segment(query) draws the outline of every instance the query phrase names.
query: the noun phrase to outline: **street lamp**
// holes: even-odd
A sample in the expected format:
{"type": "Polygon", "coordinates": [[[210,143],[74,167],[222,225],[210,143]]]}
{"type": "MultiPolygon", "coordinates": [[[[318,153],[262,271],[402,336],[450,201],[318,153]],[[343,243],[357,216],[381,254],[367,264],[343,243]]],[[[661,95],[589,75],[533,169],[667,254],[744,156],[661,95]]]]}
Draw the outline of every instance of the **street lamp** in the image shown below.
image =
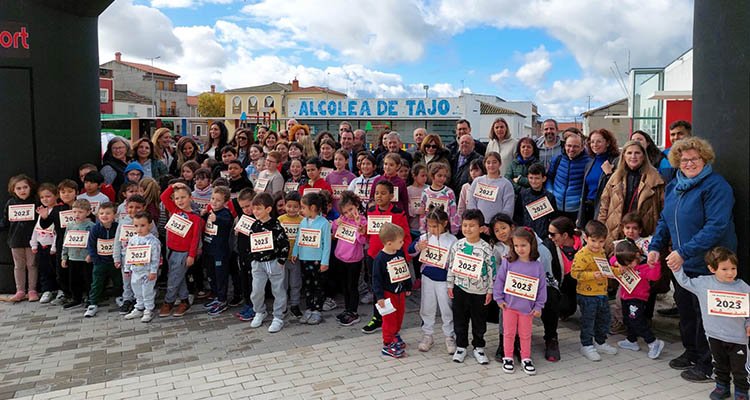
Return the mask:
{"type": "Polygon", "coordinates": [[[425,85],[427,84],[423,85],[423,89],[425,90],[425,98],[428,98],[428,95],[429,85],[425,85]]]}
{"type": "Polygon", "coordinates": [[[156,99],[156,81],[155,83],[153,68],[154,70],[154,60],[159,59],[160,59],[160,56],[155,56],[157,57],[152,57],[148,58],[151,62],[151,77],[153,85],[153,94],[152,98],[153,112],[153,116],[155,117],[157,116],[156,99]]]}

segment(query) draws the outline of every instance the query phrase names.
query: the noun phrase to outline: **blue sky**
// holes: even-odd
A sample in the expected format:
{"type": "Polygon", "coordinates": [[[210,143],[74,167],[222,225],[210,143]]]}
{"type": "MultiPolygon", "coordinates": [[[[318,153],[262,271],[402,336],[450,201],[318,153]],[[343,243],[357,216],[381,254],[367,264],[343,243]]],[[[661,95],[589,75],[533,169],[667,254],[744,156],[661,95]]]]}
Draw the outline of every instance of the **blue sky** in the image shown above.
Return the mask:
{"type": "Polygon", "coordinates": [[[296,76],[304,86],[321,84],[357,97],[424,97],[423,84],[430,85],[430,97],[458,96],[461,90],[477,93],[492,94],[510,100],[534,100],[543,115],[571,120],[586,109],[590,95],[592,108],[626,96],[611,70],[615,62],[626,75],[629,54],[631,67],[665,65],[691,47],[693,3],[689,0],[624,1],[612,3],[589,0],[529,0],[523,3],[507,0],[385,0],[377,2],[337,0],[116,0],[100,17],[100,61],[112,60],[115,51],[122,51],[124,60],[143,62],[149,57],[161,56],[155,65],[181,75],[180,83],[187,83],[190,93],[205,92],[212,83],[220,90],[266,83],[273,81],[288,82],[296,76]]]}

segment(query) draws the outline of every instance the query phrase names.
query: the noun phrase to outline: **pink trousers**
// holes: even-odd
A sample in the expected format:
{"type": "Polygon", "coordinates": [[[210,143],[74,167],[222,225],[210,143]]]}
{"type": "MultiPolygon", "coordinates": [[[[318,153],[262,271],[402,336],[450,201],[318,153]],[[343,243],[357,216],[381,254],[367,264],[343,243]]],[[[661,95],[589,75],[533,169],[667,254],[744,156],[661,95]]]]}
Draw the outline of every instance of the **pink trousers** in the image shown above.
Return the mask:
{"type": "Polygon", "coordinates": [[[530,314],[523,314],[515,310],[507,308],[503,311],[503,328],[504,356],[507,358],[513,358],[514,344],[515,335],[518,334],[520,341],[520,351],[522,359],[530,359],[531,351],[532,321],[534,317],[530,314]]]}

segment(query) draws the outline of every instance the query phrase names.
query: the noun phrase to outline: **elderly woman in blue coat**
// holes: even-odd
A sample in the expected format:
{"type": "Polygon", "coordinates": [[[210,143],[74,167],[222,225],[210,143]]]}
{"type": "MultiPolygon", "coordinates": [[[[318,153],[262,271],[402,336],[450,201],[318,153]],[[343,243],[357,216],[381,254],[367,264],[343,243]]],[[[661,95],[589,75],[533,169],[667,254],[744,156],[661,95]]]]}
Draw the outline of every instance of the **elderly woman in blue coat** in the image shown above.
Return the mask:
{"type": "MultiPolygon", "coordinates": [[[[652,240],[649,246],[648,262],[653,265],[659,262],[660,251],[667,250],[671,244],[671,251],[666,258],[667,265],[671,267],[681,266],[686,274],[691,278],[702,275],[710,275],[704,260],[706,252],[716,246],[723,246],[736,251],[737,241],[732,213],[734,202],[733,190],[725,179],[713,171],[711,165],[716,156],[709,142],[697,137],[689,137],[675,142],[668,156],[672,166],[678,170],[676,176],[665,189],[665,202],[652,240]]],[[[682,342],[685,349],[684,353],[668,363],[673,369],[682,370],[681,376],[688,381],[707,382],[711,380],[712,369],[711,356],[702,322],[699,302],[696,296],[676,285],[674,296],[680,318],[679,326],[682,342]]]]}

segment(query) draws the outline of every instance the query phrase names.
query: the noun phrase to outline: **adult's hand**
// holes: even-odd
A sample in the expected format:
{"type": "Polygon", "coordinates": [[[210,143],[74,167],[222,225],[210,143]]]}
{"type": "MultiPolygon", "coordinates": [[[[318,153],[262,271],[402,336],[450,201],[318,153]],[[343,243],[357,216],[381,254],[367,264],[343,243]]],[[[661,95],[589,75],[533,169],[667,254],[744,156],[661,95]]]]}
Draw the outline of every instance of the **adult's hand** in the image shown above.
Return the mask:
{"type": "Polygon", "coordinates": [[[660,254],[658,251],[650,251],[648,254],[647,259],[647,263],[650,265],[654,265],[658,263],[659,262],[660,254]]]}

